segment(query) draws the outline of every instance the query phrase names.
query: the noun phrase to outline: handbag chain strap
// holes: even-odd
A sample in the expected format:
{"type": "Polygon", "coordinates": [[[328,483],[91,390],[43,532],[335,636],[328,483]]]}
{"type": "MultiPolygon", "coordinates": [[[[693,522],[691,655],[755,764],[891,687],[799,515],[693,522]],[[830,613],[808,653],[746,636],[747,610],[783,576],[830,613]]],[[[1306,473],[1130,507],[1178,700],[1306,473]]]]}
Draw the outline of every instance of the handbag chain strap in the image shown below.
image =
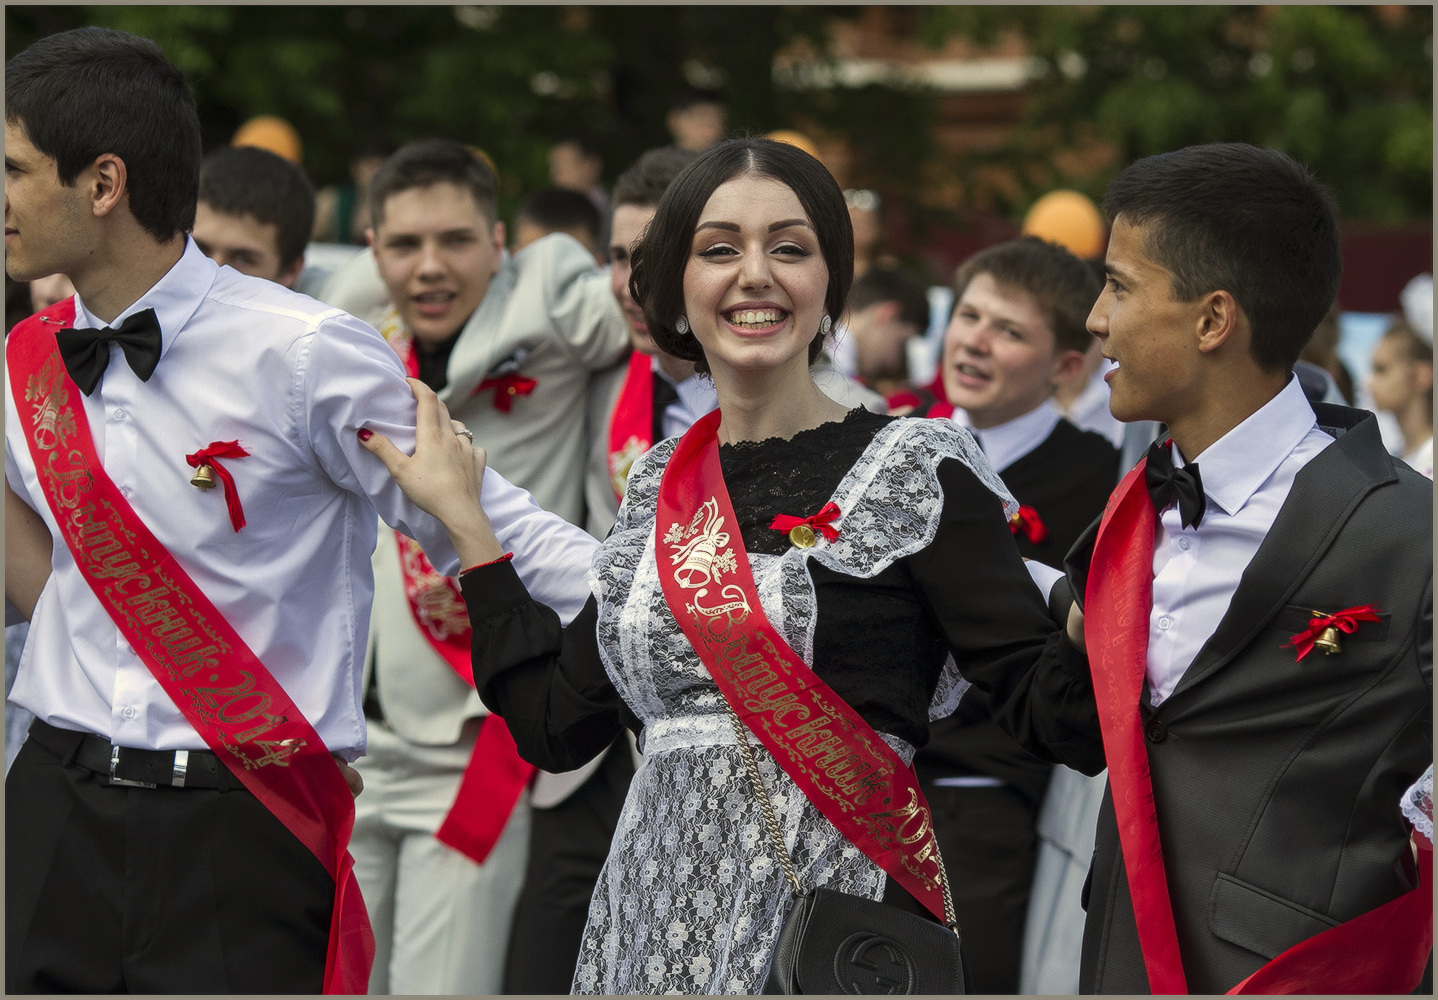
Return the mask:
{"type": "MultiPolygon", "coordinates": [[[[803,895],[803,890],[789,853],[786,847],[751,744],[748,738],[748,731],[727,699],[720,693],[735,733],[740,754],[743,759],[761,809],[769,837],[795,896],[803,895]]],[[[934,846],[935,856],[938,863],[946,926],[957,935],[959,930],[945,867],[935,837],[934,846]]]]}

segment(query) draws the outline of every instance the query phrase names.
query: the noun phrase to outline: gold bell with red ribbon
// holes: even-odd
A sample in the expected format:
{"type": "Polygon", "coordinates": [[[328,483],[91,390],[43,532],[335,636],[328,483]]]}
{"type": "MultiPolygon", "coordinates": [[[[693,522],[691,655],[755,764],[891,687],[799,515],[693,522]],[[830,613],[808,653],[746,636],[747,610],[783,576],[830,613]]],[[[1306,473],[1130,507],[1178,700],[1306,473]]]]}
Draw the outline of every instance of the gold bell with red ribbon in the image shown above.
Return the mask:
{"type": "Polygon", "coordinates": [[[208,490],[214,488],[215,484],[215,479],[213,471],[209,464],[202,464],[197,467],[195,472],[190,481],[191,485],[202,490],[208,490]]]}
{"type": "Polygon", "coordinates": [[[1338,630],[1331,625],[1323,629],[1318,638],[1314,640],[1314,647],[1321,650],[1327,655],[1333,655],[1341,651],[1338,635],[1338,630]]]}
{"type": "Polygon", "coordinates": [[[813,529],[807,524],[798,524],[787,533],[791,543],[800,548],[810,548],[815,546],[817,538],[813,529]]]}

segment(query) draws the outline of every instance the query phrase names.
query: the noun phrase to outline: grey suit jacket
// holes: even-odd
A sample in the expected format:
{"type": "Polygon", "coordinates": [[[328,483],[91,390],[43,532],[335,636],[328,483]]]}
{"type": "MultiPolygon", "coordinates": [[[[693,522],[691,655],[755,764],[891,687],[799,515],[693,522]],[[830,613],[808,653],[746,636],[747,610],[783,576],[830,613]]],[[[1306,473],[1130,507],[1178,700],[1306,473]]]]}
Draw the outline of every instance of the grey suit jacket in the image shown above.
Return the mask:
{"type": "MultiPolygon", "coordinates": [[[[1171,696],[1156,710],[1142,709],[1167,876],[1189,991],[1221,994],[1296,942],[1393,899],[1415,884],[1416,875],[1397,801],[1432,759],[1432,485],[1385,452],[1372,413],[1319,404],[1319,425],[1337,430],[1340,437],[1305,467],[1239,586],[1227,612],[1171,696]],[[1305,627],[1312,610],[1334,611],[1366,603],[1378,606],[1384,620],[1342,637],[1340,654],[1311,653],[1300,663],[1286,641],[1305,627]]],[[[1080,985],[1082,992],[1145,993],[1150,991],[1138,943],[1110,792],[1101,807],[1089,891],[1080,985]]],[[[1071,584],[1081,595],[1095,531],[1092,527],[1070,555],[1071,584]]]]}
{"type": "MultiPolygon", "coordinates": [[[[449,359],[446,386],[438,393],[453,417],[464,422],[487,451],[489,466],[532,494],[540,506],[577,525],[584,523],[583,477],[587,445],[584,409],[590,373],[611,365],[628,347],[628,330],[603,273],[579,242],[564,234],[550,234],[511,256],[506,254],[481,303],[465,325],[449,359]],[[494,389],[477,390],[484,378],[505,362],[516,363],[517,372],[538,381],[531,396],[515,396],[509,413],[494,406],[494,389]]],[[[456,743],[465,720],[487,712],[476,695],[432,648],[419,630],[404,598],[392,535],[383,531],[374,559],[376,588],[366,669],[375,671],[381,705],[392,728],[406,740],[430,746],[456,743]]],[[[380,281],[370,255],[362,255],[335,276],[326,290],[340,307],[373,311],[374,283],[380,281]]],[[[587,593],[587,583],[581,576],[573,584],[587,593]]]]}

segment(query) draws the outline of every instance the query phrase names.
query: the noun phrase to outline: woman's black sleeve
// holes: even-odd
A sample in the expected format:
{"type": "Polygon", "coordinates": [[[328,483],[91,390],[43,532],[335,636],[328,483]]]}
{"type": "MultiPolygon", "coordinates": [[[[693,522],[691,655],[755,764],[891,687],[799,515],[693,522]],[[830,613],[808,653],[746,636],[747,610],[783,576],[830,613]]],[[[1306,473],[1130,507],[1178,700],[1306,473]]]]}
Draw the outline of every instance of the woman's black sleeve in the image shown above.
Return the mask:
{"type": "Polygon", "coordinates": [[[932,544],[907,560],[923,602],[946,638],[961,674],[986,696],[993,719],[1031,753],[1094,775],[1105,767],[1088,660],[1068,640],[1061,625],[1051,618],[1045,599],[1027,573],[1003,514],[1000,501],[962,462],[946,458],[937,469],[945,500],[940,525],[932,544]]]}
{"type": "Polygon", "coordinates": [[[471,657],[475,683],[484,705],[505,720],[523,758],[545,770],[557,772],[578,768],[605,749],[620,733],[623,704],[605,671],[597,649],[597,604],[592,596],[570,624],[562,627],[553,609],[532,600],[512,565],[506,561],[472,569],[460,577],[461,589],[468,608],[472,631],[471,657]]]}

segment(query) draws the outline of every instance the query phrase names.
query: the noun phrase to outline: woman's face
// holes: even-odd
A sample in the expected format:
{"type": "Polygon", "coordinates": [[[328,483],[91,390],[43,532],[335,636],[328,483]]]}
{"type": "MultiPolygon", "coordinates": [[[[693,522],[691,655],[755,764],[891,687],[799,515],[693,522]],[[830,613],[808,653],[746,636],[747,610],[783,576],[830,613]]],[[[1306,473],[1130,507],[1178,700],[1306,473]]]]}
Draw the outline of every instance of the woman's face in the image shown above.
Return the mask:
{"type": "Polygon", "coordinates": [[[709,198],[699,216],[684,277],[685,310],[691,332],[699,341],[717,381],[728,373],[780,368],[793,364],[808,370],[808,344],[816,336],[823,313],[830,272],[820,252],[818,237],[795,192],[774,178],[740,175],[720,185],[709,198]]]}
{"type": "Polygon", "coordinates": [[[1385,335],[1376,344],[1372,357],[1372,369],[1369,386],[1377,409],[1381,411],[1396,411],[1403,408],[1415,396],[1431,392],[1432,368],[1411,360],[1399,338],[1385,335]]]}

